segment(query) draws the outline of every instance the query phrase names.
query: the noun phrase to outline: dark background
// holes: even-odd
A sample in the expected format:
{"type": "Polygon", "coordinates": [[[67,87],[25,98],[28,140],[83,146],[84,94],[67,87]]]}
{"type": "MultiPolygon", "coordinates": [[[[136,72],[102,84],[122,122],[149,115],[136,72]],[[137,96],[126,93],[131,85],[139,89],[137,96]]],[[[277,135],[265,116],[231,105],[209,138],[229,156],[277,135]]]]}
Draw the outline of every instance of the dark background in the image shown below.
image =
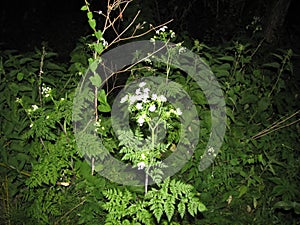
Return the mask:
{"type": "MultiPolygon", "coordinates": [[[[262,36],[269,40],[266,43],[273,47],[292,48],[295,53],[299,53],[300,34],[299,9],[297,0],[190,0],[180,1],[182,0],[159,1],[151,0],[134,0],[131,4],[128,15],[126,15],[128,20],[134,15],[134,11],[141,9],[141,20],[145,20],[156,25],[173,18],[174,22],[169,26],[178,34],[188,33],[193,38],[203,41],[209,45],[218,45],[236,38],[246,37],[253,39],[245,28],[253,20],[253,16],[260,16],[263,29],[262,36]],[[267,37],[266,30],[271,27],[274,32],[267,37]],[[276,12],[276,5],[282,4],[276,12]],[[287,7],[286,11],[283,7],[287,7]]],[[[0,49],[16,49],[22,52],[33,51],[35,46],[40,48],[43,41],[47,42],[48,47],[59,54],[62,60],[68,59],[68,55],[74,47],[79,37],[91,34],[91,30],[88,26],[86,15],[80,9],[84,4],[84,0],[45,0],[41,1],[31,0],[24,1],[20,0],[1,1],[0,16],[0,49]]],[[[100,10],[105,9],[106,1],[100,0],[90,0],[93,10],[100,10]]]]}

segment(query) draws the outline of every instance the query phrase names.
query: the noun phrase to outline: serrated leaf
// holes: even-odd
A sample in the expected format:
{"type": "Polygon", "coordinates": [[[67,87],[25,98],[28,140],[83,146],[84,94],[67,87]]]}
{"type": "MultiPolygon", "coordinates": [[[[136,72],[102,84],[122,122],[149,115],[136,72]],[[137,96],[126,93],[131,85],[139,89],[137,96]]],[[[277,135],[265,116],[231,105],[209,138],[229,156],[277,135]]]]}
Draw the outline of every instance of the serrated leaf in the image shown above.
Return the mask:
{"type": "Polygon", "coordinates": [[[171,221],[172,217],[174,214],[175,208],[170,199],[167,199],[167,200],[164,205],[164,210],[167,216],[169,222],[171,221]]]}
{"type": "Polygon", "coordinates": [[[183,201],[179,201],[181,202],[178,204],[178,211],[180,214],[181,218],[183,218],[185,214],[186,208],[186,206],[184,202],[183,201]]]}

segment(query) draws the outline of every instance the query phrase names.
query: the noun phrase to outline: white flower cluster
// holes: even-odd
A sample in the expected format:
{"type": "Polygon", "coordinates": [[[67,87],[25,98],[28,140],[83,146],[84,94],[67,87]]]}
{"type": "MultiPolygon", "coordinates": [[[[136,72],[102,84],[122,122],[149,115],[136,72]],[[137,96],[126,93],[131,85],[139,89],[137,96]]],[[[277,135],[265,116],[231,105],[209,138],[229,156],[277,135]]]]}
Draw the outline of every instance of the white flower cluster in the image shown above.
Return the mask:
{"type": "Polygon", "coordinates": [[[216,155],[215,151],[213,147],[210,147],[207,151],[207,155],[213,155],[215,158],[217,154],[216,155]]]}
{"type": "Polygon", "coordinates": [[[97,132],[97,133],[101,131],[101,130],[105,130],[105,129],[101,124],[101,119],[98,120],[98,121],[94,123],[95,128],[95,132],[97,132]]]}
{"type": "MultiPolygon", "coordinates": [[[[129,105],[140,111],[144,109],[147,111],[151,112],[155,112],[157,110],[157,106],[161,103],[167,102],[167,98],[163,95],[158,95],[154,93],[150,95],[150,89],[146,87],[145,88],[146,84],[145,82],[140,82],[142,83],[139,83],[138,87],[135,91],[135,95],[132,95],[128,94],[121,98],[120,103],[130,102],[129,103],[129,105]]],[[[137,117],[137,122],[141,127],[147,119],[147,113],[143,113],[137,117]]],[[[183,114],[180,108],[175,109],[177,110],[171,109],[169,113],[173,113],[178,116],[183,114]]]]}
{"type": "MultiPolygon", "coordinates": [[[[156,34],[158,35],[164,32],[167,32],[165,31],[169,28],[166,26],[161,27],[160,29],[156,30],[156,34]]],[[[170,30],[168,34],[168,36],[169,34],[171,38],[175,38],[175,36],[176,36],[174,31],[172,30],[170,30]]]]}
{"type": "Polygon", "coordinates": [[[161,27],[160,29],[156,30],[156,34],[160,34],[161,32],[165,32],[168,27],[166,26],[161,27]]]}
{"type": "Polygon", "coordinates": [[[140,162],[136,165],[138,166],[138,170],[140,170],[144,169],[146,165],[145,164],[144,162],[140,162]]]}
{"type": "Polygon", "coordinates": [[[42,95],[44,95],[44,97],[49,97],[51,94],[52,89],[49,87],[47,87],[44,83],[42,86],[42,95]]]}
{"type": "Polygon", "coordinates": [[[36,105],[32,105],[31,108],[30,108],[26,110],[29,115],[33,114],[31,113],[35,111],[39,108],[37,105],[36,105]]]}

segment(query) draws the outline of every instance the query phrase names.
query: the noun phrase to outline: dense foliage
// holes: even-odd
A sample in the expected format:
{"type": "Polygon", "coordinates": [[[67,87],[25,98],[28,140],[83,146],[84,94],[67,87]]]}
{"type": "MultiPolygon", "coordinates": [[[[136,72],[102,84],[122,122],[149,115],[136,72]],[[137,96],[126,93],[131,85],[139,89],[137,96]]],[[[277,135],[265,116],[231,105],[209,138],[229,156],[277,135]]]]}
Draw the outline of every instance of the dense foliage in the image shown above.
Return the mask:
{"type": "MultiPolygon", "coordinates": [[[[185,73],[166,64],[147,62],[138,64],[118,77],[121,82],[120,87],[137,79],[155,75],[178,83],[191,98],[196,106],[200,119],[199,142],[192,157],[178,173],[162,182],[159,160],[168,156],[176,149],[180,134],[179,116],[184,112],[184,108],[174,108],[162,98],[170,96],[157,96],[145,104],[130,105],[129,109],[132,120],[134,136],[143,137],[150,134],[150,138],[143,149],[139,149],[138,139],[132,141],[130,134],[124,133],[120,142],[112,130],[110,110],[118,88],[111,92],[98,89],[101,80],[94,67],[103,52],[113,46],[102,38],[105,30],[98,30],[94,16],[87,3],[82,9],[88,15],[88,22],[94,34],[80,39],[76,47],[72,52],[70,62],[63,64],[56,61],[56,54],[43,47],[34,52],[20,55],[15,51],[7,50],[0,52],[0,105],[1,109],[0,126],[0,140],[1,208],[0,219],[3,224],[269,224],[297,224],[300,218],[300,195],[298,187],[300,166],[299,149],[299,97],[292,62],[293,52],[289,49],[278,49],[271,52],[263,41],[238,40],[229,42],[217,47],[210,47],[185,35],[176,34],[162,26],[157,33],[153,32],[153,39],[166,41],[186,40],[178,45],[183,52],[186,46],[204,60],[216,76],[224,94],[226,103],[227,129],[223,145],[213,164],[207,170],[199,171],[199,163],[210,134],[211,122],[209,106],[201,88],[185,73]],[[85,145],[90,149],[100,147],[92,143],[76,143],[72,118],[74,97],[77,86],[89,66],[94,75],[91,80],[97,92],[97,116],[92,127],[96,134],[102,138],[104,146],[117,158],[145,170],[146,177],[149,176],[158,183],[146,188],[142,186],[121,186],[102,177],[96,172],[104,168],[92,168],[85,158],[94,159],[94,151],[84,153],[77,147],[85,145]],[[160,124],[167,127],[170,132],[166,137],[166,141],[156,148],[153,144],[160,134],[156,127],[160,124]],[[156,109],[160,109],[162,119],[155,122],[146,119],[152,117],[156,109]],[[150,168],[158,168],[151,173],[150,168]]],[[[148,83],[150,89],[158,85],[148,83]]],[[[141,89],[147,84],[140,84],[141,89]]],[[[129,97],[124,96],[124,103],[129,97]]],[[[180,93],[175,91],[172,95],[180,93]]]]}

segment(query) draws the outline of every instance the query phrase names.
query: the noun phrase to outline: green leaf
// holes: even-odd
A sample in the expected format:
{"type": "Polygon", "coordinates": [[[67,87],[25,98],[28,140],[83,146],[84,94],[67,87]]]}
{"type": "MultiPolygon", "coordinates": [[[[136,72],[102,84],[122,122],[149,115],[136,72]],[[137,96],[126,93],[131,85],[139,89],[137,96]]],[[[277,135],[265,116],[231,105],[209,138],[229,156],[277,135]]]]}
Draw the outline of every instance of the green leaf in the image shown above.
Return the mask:
{"type": "Polygon", "coordinates": [[[99,63],[99,61],[97,60],[92,60],[94,59],[90,60],[89,59],[90,64],[89,67],[92,72],[95,72],[98,67],[99,63]]]}
{"type": "Polygon", "coordinates": [[[88,9],[87,5],[83,5],[85,6],[82,6],[80,10],[83,11],[89,10],[88,9]]]}
{"type": "Polygon", "coordinates": [[[171,199],[169,197],[165,202],[164,206],[164,210],[167,216],[169,222],[170,222],[174,213],[175,209],[174,205],[173,204],[171,199]]]}
{"type": "Polygon", "coordinates": [[[266,110],[270,105],[270,99],[266,97],[262,98],[258,103],[258,109],[257,107],[258,112],[262,112],[266,110]]]}
{"type": "Polygon", "coordinates": [[[17,78],[19,82],[20,81],[23,80],[24,76],[24,73],[20,72],[17,74],[17,78]]]}
{"type": "Polygon", "coordinates": [[[178,211],[180,214],[181,218],[183,218],[185,214],[186,207],[184,202],[183,201],[180,201],[179,205],[178,203],[178,211]]]}
{"type": "Polygon", "coordinates": [[[93,19],[93,15],[92,12],[88,11],[90,12],[87,12],[87,16],[89,20],[92,20],[93,19]]]}
{"type": "Polygon", "coordinates": [[[248,190],[247,186],[244,185],[240,187],[239,190],[239,194],[238,198],[239,198],[245,194],[248,190]]]}
{"type": "Polygon", "coordinates": [[[97,86],[95,87],[100,87],[102,82],[102,80],[100,76],[98,75],[100,74],[95,73],[94,76],[90,77],[89,80],[91,81],[92,85],[97,86]]]}
{"type": "Polygon", "coordinates": [[[88,22],[90,26],[93,30],[96,28],[96,20],[95,19],[92,19],[88,20],[88,22]]]}
{"type": "Polygon", "coordinates": [[[232,62],[236,59],[234,57],[230,56],[224,56],[217,59],[224,61],[228,61],[232,62]]]}
{"type": "Polygon", "coordinates": [[[103,35],[101,30],[99,30],[95,32],[96,39],[97,38],[100,42],[102,39],[102,37],[103,35]]]}
{"type": "Polygon", "coordinates": [[[111,109],[110,105],[106,104],[102,104],[98,106],[98,110],[101,112],[110,112],[111,110],[111,109]]]}
{"type": "Polygon", "coordinates": [[[107,97],[105,92],[102,88],[98,94],[98,100],[100,103],[98,107],[98,110],[101,112],[110,112],[111,110],[111,108],[107,101],[107,97]]]}
{"type": "Polygon", "coordinates": [[[273,63],[267,63],[262,66],[265,67],[270,68],[279,69],[281,65],[280,64],[276,62],[271,62],[273,63]]]}
{"type": "Polygon", "coordinates": [[[199,202],[198,205],[198,210],[201,212],[203,212],[207,210],[206,206],[201,202],[199,202]]]}
{"type": "Polygon", "coordinates": [[[100,54],[103,52],[103,43],[100,42],[100,43],[95,44],[94,47],[97,53],[100,54]]]}
{"type": "Polygon", "coordinates": [[[285,210],[289,210],[294,209],[295,213],[299,215],[300,213],[300,203],[296,202],[288,201],[281,201],[277,202],[274,206],[274,208],[283,208],[285,210]]]}

